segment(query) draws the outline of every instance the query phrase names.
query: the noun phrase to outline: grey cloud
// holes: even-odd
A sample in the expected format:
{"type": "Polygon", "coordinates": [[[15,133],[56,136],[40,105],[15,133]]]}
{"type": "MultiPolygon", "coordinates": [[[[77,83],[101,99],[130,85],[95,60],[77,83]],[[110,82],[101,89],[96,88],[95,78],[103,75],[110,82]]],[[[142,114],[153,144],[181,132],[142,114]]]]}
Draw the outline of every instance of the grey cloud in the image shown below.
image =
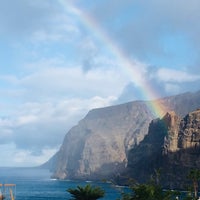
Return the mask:
{"type": "Polygon", "coordinates": [[[16,40],[22,38],[29,38],[34,34],[39,32],[44,34],[43,29],[50,33],[54,29],[58,26],[55,22],[62,15],[61,9],[62,9],[58,2],[50,0],[44,1],[37,0],[33,1],[19,0],[11,1],[13,0],[0,1],[0,34],[8,36],[16,40]]]}
{"type": "MultiPolygon", "coordinates": [[[[165,1],[156,0],[144,1],[146,0],[128,1],[124,1],[120,0],[113,4],[113,0],[103,1],[97,4],[87,11],[99,23],[110,33],[112,38],[124,49],[126,53],[139,59],[149,61],[149,57],[162,57],[165,61],[169,60],[173,56],[176,58],[179,54],[177,47],[177,54],[175,50],[172,52],[174,55],[169,55],[162,43],[163,38],[172,34],[183,36],[191,46],[193,54],[200,51],[200,41],[199,37],[200,31],[200,25],[199,21],[200,15],[200,1],[196,0],[189,1],[171,0],[163,0],[165,1]],[[127,16],[122,16],[122,14],[127,13],[127,16]],[[119,23],[121,19],[124,23],[119,23]]],[[[193,59],[190,64],[195,64],[196,55],[193,59]]],[[[175,62],[170,62],[175,65],[175,62]]],[[[185,53],[189,53],[189,51],[185,53]]]]}
{"type": "MultiPolygon", "coordinates": [[[[134,83],[133,82],[129,82],[124,88],[121,94],[118,99],[117,99],[115,103],[120,104],[118,103],[123,103],[131,101],[140,100],[149,100],[147,96],[144,96],[146,92],[144,89],[145,88],[136,87],[134,83]]],[[[165,84],[161,83],[163,84],[158,83],[155,79],[154,81],[150,80],[152,81],[145,81],[148,83],[145,83],[151,85],[151,86],[155,92],[158,92],[159,90],[159,97],[163,97],[169,95],[169,91],[168,93],[165,89],[165,84]]]]}
{"type": "MultiPolygon", "coordinates": [[[[143,57],[144,58],[150,55],[162,56],[166,59],[171,59],[165,51],[164,46],[162,46],[161,41],[167,34],[181,34],[185,35],[190,41],[192,46],[197,39],[199,45],[199,37],[193,37],[200,29],[198,18],[200,17],[199,12],[200,10],[195,9],[196,13],[194,13],[192,9],[186,9],[192,6],[190,2],[185,3],[178,1],[161,1],[154,1],[146,2],[146,1],[142,3],[145,7],[143,11],[143,15],[134,22],[136,20],[130,20],[129,24],[121,30],[123,33],[121,38],[127,38],[122,40],[124,47],[130,51],[129,53],[135,53],[139,58],[143,57]],[[195,17],[194,15],[199,15],[199,17],[195,17]],[[194,27],[190,27],[192,23],[194,27]]],[[[198,4],[197,8],[200,8],[200,2],[198,4]]],[[[119,38],[116,32],[116,38],[120,39],[119,38]]],[[[179,51],[178,47],[176,51],[179,51]]]]}
{"type": "Polygon", "coordinates": [[[77,119],[81,119],[82,115],[83,115],[84,111],[80,111],[75,113],[70,113],[69,109],[63,105],[62,108],[57,108],[52,106],[44,108],[41,108],[45,105],[37,105],[37,108],[34,108],[34,104],[22,107],[24,113],[19,113],[13,118],[4,119],[0,119],[1,120],[0,129],[1,130],[0,134],[1,138],[0,144],[7,144],[11,143],[15,144],[18,149],[30,150],[34,155],[42,153],[42,149],[47,148],[58,148],[62,142],[63,138],[66,133],[71,127],[77,123],[77,119]],[[34,116],[30,118],[30,112],[37,112],[31,115],[34,116]],[[61,109],[63,113],[60,113],[61,109]],[[57,112],[60,114],[59,116],[57,112]]]}
{"type": "Polygon", "coordinates": [[[141,93],[139,89],[140,88],[135,87],[135,84],[131,82],[129,82],[124,88],[122,91],[121,95],[118,98],[115,103],[118,104],[126,102],[135,101],[133,100],[138,100],[142,99],[141,93]]]}
{"type": "Polygon", "coordinates": [[[65,122],[62,123],[55,120],[53,123],[50,121],[42,121],[38,123],[29,124],[18,127],[15,128],[15,134],[14,141],[18,149],[29,149],[33,152],[36,152],[41,151],[42,148],[46,147],[51,148],[55,148],[55,147],[60,145],[62,142],[63,137],[67,130],[66,129],[67,126],[65,122]]]}
{"type": "Polygon", "coordinates": [[[45,9],[39,6],[41,3],[37,5],[37,1],[33,1],[36,3],[32,3],[32,1],[18,0],[15,1],[9,0],[5,1],[1,1],[0,6],[0,28],[1,32],[6,32],[6,33],[14,35],[15,34],[20,35],[20,34],[24,35],[24,33],[27,33],[39,26],[45,25],[45,19],[50,16],[54,8],[45,9]]]}
{"type": "MultiPolygon", "coordinates": [[[[200,77],[198,71],[197,73],[193,73],[189,70],[186,72],[166,68],[162,69],[159,68],[155,66],[148,66],[146,74],[144,74],[144,81],[146,86],[147,84],[152,91],[147,91],[150,92],[154,91],[154,93],[160,95],[156,98],[160,98],[172,95],[175,95],[186,92],[195,92],[199,90],[200,81],[200,77]],[[163,72],[161,73],[160,74],[160,69],[163,72]]],[[[147,100],[148,96],[145,96],[146,92],[147,92],[145,87],[137,87],[133,82],[129,82],[123,89],[121,93],[115,103],[122,103],[130,101],[139,100],[147,100]]]]}
{"type": "Polygon", "coordinates": [[[83,71],[87,72],[87,71],[91,70],[91,69],[96,67],[94,59],[98,56],[99,52],[99,50],[95,44],[92,40],[92,39],[87,37],[81,41],[79,54],[80,59],[81,59],[83,71]]]}
{"type": "Polygon", "coordinates": [[[0,145],[13,143],[17,149],[28,150],[33,155],[40,155],[44,149],[54,149],[58,148],[61,144],[65,135],[70,128],[78,123],[90,109],[98,107],[107,106],[113,101],[113,97],[103,98],[94,97],[90,99],[74,99],[62,101],[55,103],[50,102],[42,103],[30,102],[19,106],[17,110],[13,111],[13,115],[8,118],[0,118],[0,136],[1,138],[0,145]]]}
{"type": "MultiPolygon", "coordinates": [[[[157,98],[167,97],[165,96],[175,95],[186,92],[194,92],[199,91],[199,89],[200,81],[198,81],[187,83],[171,83],[159,82],[156,80],[152,80],[152,81],[148,83],[150,84],[154,91],[154,92],[159,94],[159,97],[157,98]]],[[[145,97],[143,96],[145,93],[143,95],[143,88],[141,91],[141,88],[137,88],[134,84],[134,83],[131,82],[125,86],[121,94],[117,100],[116,100],[115,104],[124,103],[130,101],[141,100],[145,100],[145,97]]]]}

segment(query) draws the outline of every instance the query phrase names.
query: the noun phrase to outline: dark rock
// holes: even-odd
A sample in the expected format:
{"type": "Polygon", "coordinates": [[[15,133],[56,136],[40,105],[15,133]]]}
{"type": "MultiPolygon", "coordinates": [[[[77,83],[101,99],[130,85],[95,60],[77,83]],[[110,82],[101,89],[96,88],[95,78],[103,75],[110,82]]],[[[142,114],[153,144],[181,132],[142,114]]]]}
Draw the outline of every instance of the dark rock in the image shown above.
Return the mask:
{"type": "Polygon", "coordinates": [[[170,112],[165,115],[162,120],[152,121],[150,124],[148,133],[142,142],[135,148],[130,151],[128,159],[128,166],[125,173],[122,175],[133,178],[140,182],[144,182],[149,180],[151,175],[154,173],[155,169],[161,169],[161,182],[164,187],[169,188],[181,188],[183,189],[188,181],[187,176],[190,170],[194,168],[200,169],[200,110],[195,110],[197,111],[191,112],[182,119],[175,114],[175,112],[170,112]]]}

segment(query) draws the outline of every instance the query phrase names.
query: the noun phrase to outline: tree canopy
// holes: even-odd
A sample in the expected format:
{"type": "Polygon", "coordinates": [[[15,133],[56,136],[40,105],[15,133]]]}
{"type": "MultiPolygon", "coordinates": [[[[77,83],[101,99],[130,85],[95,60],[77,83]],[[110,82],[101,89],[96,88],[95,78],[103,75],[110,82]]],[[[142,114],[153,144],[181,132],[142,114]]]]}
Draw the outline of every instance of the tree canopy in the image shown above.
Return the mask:
{"type": "Polygon", "coordinates": [[[104,197],[105,193],[105,191],[99,187],[97,187],[93,186],[93,187],[89,184],[85,185],[87,186],[77,186],[77,188],[75,189],[71,189],[71,188],[67,190],[71,195],[73,200],[94,200],[104,197]]]}

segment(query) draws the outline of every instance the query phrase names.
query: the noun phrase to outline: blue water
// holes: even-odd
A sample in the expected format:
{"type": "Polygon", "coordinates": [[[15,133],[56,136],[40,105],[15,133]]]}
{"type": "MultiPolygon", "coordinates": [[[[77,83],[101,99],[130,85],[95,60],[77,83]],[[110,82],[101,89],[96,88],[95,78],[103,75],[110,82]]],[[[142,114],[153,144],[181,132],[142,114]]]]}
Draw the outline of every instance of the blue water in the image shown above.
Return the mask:
{"type": "MultiPolygon", "coordinates": [[[[6,184],[11,183],[16,184],[16,188],[12,189],[15,194],[15,199],[18,200],[54,200],[66,200],[71,198],[70,194],[66,190],[69,188],[75,188],[79,185],[83,186],[89,183],[87,182],[82,182],[65,180],[65,181],[50,179],[50,174],[48,170],[41,169],[23,168],[0,168],[0,183],[6,184]]],[[[99,186],[104,189],[106,193],[104,198],[100,198],[103,200],[114,200],[120,197],[121,193],[124,188],[116,187],[111,184],[107,183],[95,182],[89,182],[93,186],[99,186]]],[[[8,197],[5,199],[9,199],[8,197]]]]}

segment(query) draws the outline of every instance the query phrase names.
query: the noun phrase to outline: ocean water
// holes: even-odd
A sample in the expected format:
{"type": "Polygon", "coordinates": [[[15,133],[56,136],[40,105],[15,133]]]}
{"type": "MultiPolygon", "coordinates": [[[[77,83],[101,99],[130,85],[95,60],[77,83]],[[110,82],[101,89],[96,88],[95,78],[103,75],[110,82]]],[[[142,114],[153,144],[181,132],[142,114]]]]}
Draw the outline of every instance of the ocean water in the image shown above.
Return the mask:
{"type": "MultiPolygon", "coordinates": [[[[93,186],[99,186],[105,190],[105,197],[101,200],[114,200],[120,197],[122,192],[126,189],[122,187],[118,187],[111,185],[113,184],[98,182],[86,182],[82,181],[82,182],[66,180],[65,181],[52,179],[50,177],[51,175],[48,170],[31,168],[0,168],[0,183],[5,184],[16,184],[16,187],[13,187],[12,190],[14,194],[16,200],[59,200],[66,200],[71,198],[71,196],[66,190],[69,188],[75,188],[79,185],[83,186],[89,183],[93,186]]],[[[7,192],[6,200],[10,198],[9,192],[7,192]]]]}

